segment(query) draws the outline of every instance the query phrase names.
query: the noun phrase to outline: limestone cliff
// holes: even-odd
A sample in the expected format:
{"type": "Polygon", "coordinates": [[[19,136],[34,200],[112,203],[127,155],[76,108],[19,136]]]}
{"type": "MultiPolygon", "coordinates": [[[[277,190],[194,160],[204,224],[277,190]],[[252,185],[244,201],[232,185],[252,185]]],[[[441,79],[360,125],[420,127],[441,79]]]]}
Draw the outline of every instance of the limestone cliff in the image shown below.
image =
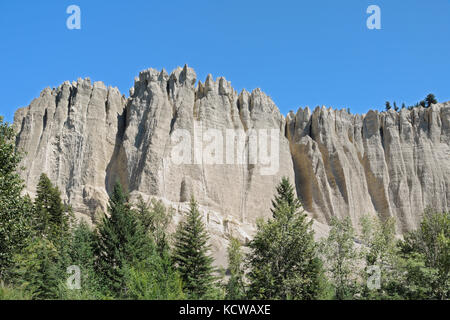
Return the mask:
{"type": "MultiPolygon", "coordinates": [[[[72,205],[76,212],[92,217],[97,209],[105,210],[108,194],[116,180],[120,180],[133,195],[155,196],[182,207],[193,193],[206,211],[212,210],[221,220],[223,230],[230,220],[237,226],[252,226],[258,217],[267,217],[276,185],[283,175],[291,178],[306,209],[319,223],[326,225],[332,216],[350,216],[356,225],[359,216],[366,213],[396,217],[399,232],[415,228],[424,208],[430,206],[440,210],[448,210],[450,206],[450,103],[435,104],[431,108],[383,112],[370,111],[364,115],[352,115],[344,111],[321,108],[299,110],[284,117],[270,98],[260,90],[236,92],[223,77],[215,80],[209,75],[204,83],[197,81],[195,72],[186,66],[170,73],[151,69],[141,72],[127,99],[115,88],[108,88],[102,83],[91,84],[89,79],[67,82],[55,89],[46,89],[27,107],[16,112],[14,123],[18,131],[17,148],[26,152],[23,175],[29,192],[33,195],[40,173],[45,172],[62,190],[64,199],[72,205]],[[198,123],[202,130],[215,129],[224,133],[227,129],[246,133],[274,129],[278,136],[278,169],[275,174],[261,174],[264,164],[241,162],[176,164],[171,160],[175,133],[185,129],[195,138],[198,123]]],[[[235,159],[249,154],[252,141],[247,135],[240,152],[234,153],[235,159]]]]}

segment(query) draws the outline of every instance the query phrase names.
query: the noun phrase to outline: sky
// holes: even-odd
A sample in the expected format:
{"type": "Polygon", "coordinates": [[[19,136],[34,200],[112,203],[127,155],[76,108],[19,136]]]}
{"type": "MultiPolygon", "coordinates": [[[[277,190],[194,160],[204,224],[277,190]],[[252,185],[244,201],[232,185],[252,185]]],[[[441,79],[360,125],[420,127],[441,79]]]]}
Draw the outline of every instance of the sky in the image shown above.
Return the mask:
{"type": "Polygon", "coordinates": [[[103,81],[106,85],[117,86],[126,96],[140,70],[151,68],[171,70],[187,64],[195,70],[199,80],[204,81],[209,72],[215,77],[224,76],[236,90],[260,88],[273,99],[283,114],[301,107],[323,105],[335,108],[350,108],[353,113],[365,113],[370,109],[382,110],[386,100],[414,105],[432,91],[440,101],[450,101],[450,0],[370,0],[325,0],[291,1],[239,0],[154,1],[128,0],[91,1],[79,0],[11,1],[1,0],[0,5],[0,113],[10,122],[16,109],[28,105],[45,87],[58,87],[63,81],[89,77],[94,81],[103,81]],[[78,5],[81,10],[81,30],[69,30],[65,24],[69,16],[66,12],[68,5],[78,5]],[[366,11],[369,5],[378,5],[381,10],[381,30],[369,30],[365,24],[370,15],[366,11]]]}

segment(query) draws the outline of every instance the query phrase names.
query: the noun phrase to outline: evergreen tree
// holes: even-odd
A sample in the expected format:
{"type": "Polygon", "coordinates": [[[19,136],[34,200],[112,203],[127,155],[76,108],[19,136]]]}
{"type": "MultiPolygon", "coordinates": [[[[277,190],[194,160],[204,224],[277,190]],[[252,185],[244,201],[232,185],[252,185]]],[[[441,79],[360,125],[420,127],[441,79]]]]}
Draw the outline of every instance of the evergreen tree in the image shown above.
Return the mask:
{"type": "Polygon", "coordinates": [[[419,105],[423,107],[424,108],[428,107],[427,106],[425,101],[423,100],[419,102],[419,105]]]}
{"type": "Polygon", "coordinates": [[[245,298],[244,270],[243,267],[243,256],[241,250],[241,246],[238,240],[232,237],[228,249],[228,262],[230,274],[230,278],[226,287],[226,300],[241,300],[245,298]]]}
{"type": "Polygon", "coordinates": [[[431,107],[431,105],[435,104],[439,103],[438,102],[434,94],[430,93],[431,94],[428,94],[425,100],[426,104],[426,107],[431,107]]]}
{"type": "Polygon", "coordinates": [[[154,253],[154,246],[150,239],[146,236],[145,231],[137,221],[128,202],[128,197],[122,189],[121,185],[117,182],[109,202],[109,217],[105,215],[102,224],[99,226],[97,234],[96,254],[98,259],[96,267],[103,277],[103,285],[109,289],[113,295],[120,297],[125,295],[126,288],[125,283],[125,273],[128,267],[134,263],[138,263],[154,253]]]}
{"type": "Polygon", "coordinates": [[[154,241],[160,254],[168,250],[169,245],[167,237],[168,227],[173,218],[174,212],[172,208],[169,209],[159,200],[152,199],[149,206],[141,197],[139,197],[134,213],[139,222],[148,234],[154,241]]]}
{"type": "Polygon", "coordinates": [[[400,109],[398,107],[395,101],[394,104],[394,110],[397,111],[400,109]]]}
{"type": "Polygon", "coordinates": [[[385,107],[386,111],[389,111],[391,108],[390,102],[387,101],[385,104],[385,107]]]}
{"type": "Polygon", "coordinates": [[[249,257],[249,267],[250,271],[248,275],[250,281],[249,294],[251,298],[262,299],[314,299],[318,297],[321,291],[322,272],[321,263],[318,257],[312,229],[312,221],[307,222],[307,215],[301,210],[301,202],[295,197],[292,185],[287,178],[283,178],[277,189],[277,194],[274,199],[272,213],[274,217],[266,222],[259,221],[257,234],[249,246],[251,250],[249,257]]]}
{"type": "Polygon", "coordinates": [[[68,235],[69,225],[69,219],[71,215],[71,210],[62,203],[60,192],[57,187],[53,186],[49,178],[45,174],[41,174],[37,188],[37,195],[34,204],[34,224],[38,235],[46,237],[52,241],[56,241],[68,235]]]}
{"type": "Polygon", "coordinates": [[[201,299],[207,297],[214,281],[212,264],[213,260],[208,254],[209,249],[208,241],[209,237],[206,231],[199,212],[197,203],[193,197],[190,203],[190,209],[185,221],[181,222],[178,227],[175,237],[174,260],[178,271],[182,279],[185,292],[190,299],[201,299]]]}
{"type": "Polygon", "coordinates": [[[102,294],[103,290],[100,279],[95,269],[95,263],[96,259],[95,254],[96,241],[95,234],[85,222],[79,222],[73,229],[66,242],[59,260],[60,281],[59,290],[59,297],[62,299],[100,299],[104,297],[102,294]],[[81,290],[72,290],[67,287],[67,266],[79,266],[81,274],[81,290]]]}
{"type": "Polygon", "coordinates": [[[183,291],[181,278],[178,272],[173,267],[171,259],[167,250],[161,255],[156,253],[143,261],[134,264],[127,269],[126,274],[127,297],[132,299],[141,300],[181,300],[185,298],[183,291]]]}
{"type": "Polygon", "coordinates": [[[406,104],[404,103],[402,103],[402,109],[405,109],[406,108],[406,104]]]}
{"type": "Polygon", "coordinates": [[[31,202],[29,197],[22,197],[21,193],[24,187],[23,182],[18,173],[21,156],[15,149],[15,134],[13,128],[7,123],[3,122],[3,118],[0,115],[0,279],[8,279],[8,273],[12,264],[12,259],[15,254],[20,252],[26,246],[26,239],[30,237],[31,230],[31,226],[29,222],[31,218],[31,202]]]}
{"type": "Polygon", "coordinates": [[[59,256],[58,251],[52,242],[44,238],[29,239],[29,244],[19,253],[14,256],[14,283],[28,294],[34,299],[54,299],[57,297],[58,277],[58,262],[59,256]]]}

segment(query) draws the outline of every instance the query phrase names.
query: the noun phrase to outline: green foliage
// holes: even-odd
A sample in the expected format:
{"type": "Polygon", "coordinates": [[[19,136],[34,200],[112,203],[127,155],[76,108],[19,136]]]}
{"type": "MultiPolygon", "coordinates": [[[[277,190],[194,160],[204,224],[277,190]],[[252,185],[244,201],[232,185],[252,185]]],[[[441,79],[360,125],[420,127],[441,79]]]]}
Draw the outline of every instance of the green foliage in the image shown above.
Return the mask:
{"type": "Polygon", "coordinates": [[[392,108],[390,104],[391,103],[387,101],[385,104],[385,108],[387,112],[388,111],[392,108]]]}
{"type": "Polygon", "coordinates": [[[127,268],[126,277],[127,297],[131,299],[140,300],[183,300],[185,297],[182,287],[182,281],[180,276],[173,268],[170,259],[167,255],[163,257],[158,255],[154,255],[146,260],[135,264],[127,268]]]}
{"type": "Polygon", "coordinates": [[[312,229],[312,221],[308,222],[306,215],[301,209],[300,201],[295,197],[292,185],[287,178],[283,178],[277,189],[277,195],[273,203],[273,219],[269,219],[267,222],[259,221],[256,236],[250,243],[249,267],[250,271],[248,275],[250,281],[249,296],[256,299],[316,299],[320,293],[320,284],[322,275],[321,268],[321,263],[318,257],[312,229]]]}
{"type": "Polygon", "coordinates": [[[430,93],[430,95],[429,93],[425,99],[426,105],[426,107],[431,107],[431,105],[435,104],[439,103],[438,102],[434,94],[430,93]]]}
{"type": "Polygon", "coordinates": [[[190,204],[190,209],[185,221],[182,221],[179,225],[175,237],[174,253],[173,258],[178,271],[181,276],[185,292],[190,299],[200,299],[204,298],[208,295],[210,290],[214,285],[213,269],[212,265],[213,259],[208,255],[209,245],[207,244],[209,237],[202,222],[198,206],[194,198],[192,198],[190,204]]]}
{"type": "Polygon", "coordinates": [[[14,256],[14,274],[15,284],[25,291],[34,299],[51,299],[56,297],[56,289],[58,284],[57,269],[58,259],[59,255],[57,250],[53,243],[44,238],[40,239],[37,238],[30,241],[28,245],[24,248],[22,252],[14,256]]]}
{"type": "Polygon", "coordinates": [[[29,222],[31,218],[31,203],[28,197],[22,197],[21,193],[24,187],[23,182],[18,174],[21,155],[15,149],[15,136],[13,128],[7,123],[3,122],[3,118],[0,115],[0,279],[6,279],[10,270],[13,255],[21,251],[26,244],[25,240],[30,236],[31,230],[31,226],[29,222]]]}
{"type": "Polygon", "coordinates": [[[103,299],[105,290],[101,283],[101,279],[95,269],[96,255],[95,257],[96,241],[95,234],[85,222],[79,222],[73,229],[70,235],[64,243],[63,251],[60,257],[59,266],[61,282],[58,287],[59,292],[58,295],[60,299],[75,299],[79,300],[92,299],[103,299]],[[66,273],[68,266],[79,266],[81,273],[81,290],[72,290],[67,288],[66,279],[69,275],[66,273]]]}
{"type": "MultiPolygon", "coordinates": [[[[419,229],[406,235],[404,241],[400,245],[402,253],[409,259],[409,266],[417,276],[413,280],[419,280],[417,286],[426,289],[421,290],[425,292],[427,297],[433,299],[449,299],[450,283],[450,213],[441,213],[428,209],[424,211],[423,219],[419,229]],[[427,279],[426,283],[422,283],[422,279],[427,279]]],[[[412,281],[412,283],[416,283],[417,281],[412,281]]]]}
{"type": "Polygon", "coordinates": [[[167,230],[169,225],[172,221],[175,210],[166,208],[162,202],[154,199],[150,200],[150,204],[145,203],[142,197],[139,197],[134,213],[138,221],[151,238],[152,237],[160,253],[168,249],[169,244],[167,238],[167,230]]]}
{"type": "Polygon", "coordinates": [[[395,221],[390,218],[382,221],[377,217],[372,217],[367,215],[362,217],[360,222],[362,230],[362,239],[363,245],[361,251],[362,257],[365,261],[366,267],[363,272],[362,277],[364,280],[364,284],[362,288],[362,297],[369,299],[398,299],[400,297],[396,291],[401,277],[401,271],[399,267],[397,243],[395,235],[395,221]],[[380,289],[369,289],[366,284],[369,276],[368,267],[378,267],[381,273],[380,289]]]}
{"type": "Polygon", "coordinates": [[[69,228],[69,219],[71,215],[71,209],[64,205],[61,199],[61,194],[58,188],[53,185],[47,175],[41,174],[37,188],[37,195],[34,204],[34,212],[33,223],[38,234],[51,240],[56,241],[67,235],[69,228]]]}
{"type": "MultiPolygon", "coordinates": [[[[412,110],[415,108],[421,107],[426,108],[431,107],[432,104],[437,104],[438,102],[434,94],[430,93],[431,94],[428,94],[426,98],[418,103],[415,104],[407,107],[408,110],[412,110]]],[[[386,111],[390,110],[391,108],[390,102],[386,102],[385,107],[386,107],[386,111]]],[[[394,107],[395,111],[398,111],[399,109],[396,104],[396,102],[394,102],[394,107]]],[[[406,107],[405,103],[403,103],[401,108],[403,109],[406,108],[406,107]]]]}
{"type": "Polygon", "coordinates": [[[103,276],[103,285],[109,289],[114,296],[120,297],[126,294],[125,277],[125,272],[127,267],[135,262],[141,261],[152,253],[154,246],[151,240],[146,235],[144,230],[137,220],[131,210],[127,195],[124,193],[120,184],[116,184],[109,204],[109,210],[110,216],[105,216],[102,224],[98,227],[96,252],[97,258],[97,271],[103,276]]]}
{"type": "Polygon", "coordinates": [[[243,256],[240,243],[237,239],[231,237],[230,242],[228,249],[228,261],[230,276],[226,288],[226,300],[243,300],[246,296],[244,278],[243,256]]]}
{"type": "Polygon", "coordinates": [[[330,225],[331,229],[328,236],[321,244],[321,250],[324,256],[325,265],[331,278],[335,293],[335,298],[340,300],[347,299],[352,299],[354,294],[356,293],[356,284],[357,280],[355,276],[357,268],[357,258],[358,258],[354,240],[355,238],[355,233],[350,218],[348,217],[344,219],[333,218],[330,225]]]}

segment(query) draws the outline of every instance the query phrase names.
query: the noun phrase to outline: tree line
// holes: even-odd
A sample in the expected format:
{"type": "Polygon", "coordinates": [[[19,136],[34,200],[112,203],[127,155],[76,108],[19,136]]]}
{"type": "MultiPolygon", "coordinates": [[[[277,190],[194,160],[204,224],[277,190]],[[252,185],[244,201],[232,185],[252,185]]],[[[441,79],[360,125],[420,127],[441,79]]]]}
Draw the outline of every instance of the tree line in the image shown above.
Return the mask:
{"type": "MultiPolygon", "coordinates": [[[[401,109],[405,109],[412,110],[419,107],[428,108],[432,106],[430,105],[437,104],[438,102],[434,94],[431,93],[427,95],[425,99],[415,104],[411,105],[407,107],[405,103],[402,104],[401,109]]],[[[400,108],[394,100],[392,106],[390,101],[386,101],[385,106],[385,110],[388,111],[392,109],[396,111],[400,111],[400,108]]]]}
{"type": "Polygon", "coordinates": [[[291,183],[284,177],[278,186],[272,202],[271,219],[258,221],[256,234],[245,250],[237,239],[230,237],[228,251],[228,266],[226,270],[215,267],[209,244],[209,236],[196,200],[191,198],[189,209],[173,234],[168,231],[175,211],[156,200],[131,202],[126,192],[118,182],[110,196],[108,211],[97,226],[93,227],[76,220],[70,207],[63,203],[60,192],[45,174],[40,176],[35,199],[22,195],[25,186],[19,176],[21,155],[15,150],[13,129],[0,118],[0,299],[142,299],[146,300],[217,299],[237,300],[256,299],[264,300],[363,299],[448,299],[450,284],[449,276],[450,258],[450,214],[427,210],[418,229],[405,235],[402,240],[396,239],[394,220],[365,216],[361,219],[359,231],[355,230],[349,218],[332,218],[329,236],[319,241],[315,240],[311,221],[306,215],[291,183]],[[68,269],[71,265],[80,268],[80,286],[74,289],[69,279],[68,269]]]}

